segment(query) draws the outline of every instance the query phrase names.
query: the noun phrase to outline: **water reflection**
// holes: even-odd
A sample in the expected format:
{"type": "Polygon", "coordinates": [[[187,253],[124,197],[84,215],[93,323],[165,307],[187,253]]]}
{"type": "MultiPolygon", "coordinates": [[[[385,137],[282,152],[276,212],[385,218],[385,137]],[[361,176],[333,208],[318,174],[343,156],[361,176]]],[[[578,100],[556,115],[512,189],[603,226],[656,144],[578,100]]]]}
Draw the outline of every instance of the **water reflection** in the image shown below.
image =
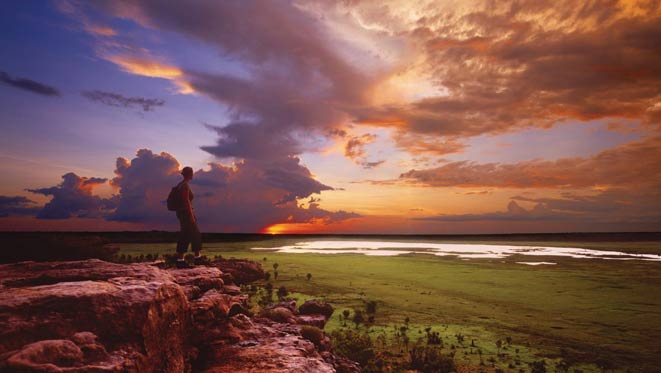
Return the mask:
{"type": "MultiPolygon", "coordinates": [[[[617,260],[638,260],[661,261],[661,255],[651,254],[634,254],[615,251],[593,250],[589,249],[556,247],[467,244],[412,242],[362,241],[303,241],[294,245],[266,248],[253,248],[253,250],[266,250],[287,253],[356,254],[379,256],[392,256],[413,253],[421,253],[442,256],[454,256],[464,259],[493,258],[505,258],[515,254],[530,256],[556,256],[578,258],[591,258],[617,260]]],[[[533,265],[548,264],[556,264],[549,262],[519,262],[523,264],[533,265]]]]}

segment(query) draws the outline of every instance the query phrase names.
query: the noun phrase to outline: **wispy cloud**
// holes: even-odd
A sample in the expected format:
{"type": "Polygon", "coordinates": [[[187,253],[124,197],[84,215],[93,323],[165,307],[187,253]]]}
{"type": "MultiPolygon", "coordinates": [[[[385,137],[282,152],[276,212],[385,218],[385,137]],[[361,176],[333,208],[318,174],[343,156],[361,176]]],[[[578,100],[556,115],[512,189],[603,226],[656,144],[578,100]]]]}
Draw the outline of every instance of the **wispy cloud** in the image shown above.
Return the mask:
{"type": "Polygon", "coordinates": [[[120,94],[104,91],[94,90],[92,91],[85,91],[81,92],[82,96],[87,98],[94,102],[97,102],[109,106],[129,108],[139,107],[146,112],[152,111],[156,107],[163,106],[166,101],[159,99],[152,99],[141,97],[126,97],[120,94]]]}
{"type": "Polygon", "coordinates": [[[480,163],[464,161],[452,162],[436,168],[409,171],[400,175],[400,181],[433,187],[490,187],[513,188],[577,188],[619,186],[625,185],[634,186],[655,184],[661,187],[661,137],[653,136],[643,140],[629,143],[603,151],[591,157],[584,157],[567,158],[549,161],[537,160],[507,164],[495,163],[480,163]]]}
{"type": "Polygon", "coordinates": [[[29,79],[25,78],[16,77],[12,77],[7,73],[3,71],[0,71],[0,82],[1,82],[12,87],[28,91],[37,94],[47,96],[55,96],[53,97],[61,96],[59,90],[52,86],[29,79]]]}
{"type": "Polygon", "coordinates": [[[149,77],[166,79],[172,81],[177,87],[177,92],[181,94],[193,94],[194,90],[184,75],[182,69],[170,64],[161,61],[151,56],[135,56],[119,54],[115,55],[104,55],[105,59],[118,65],[122,70],[131,74],[149,77]]]}

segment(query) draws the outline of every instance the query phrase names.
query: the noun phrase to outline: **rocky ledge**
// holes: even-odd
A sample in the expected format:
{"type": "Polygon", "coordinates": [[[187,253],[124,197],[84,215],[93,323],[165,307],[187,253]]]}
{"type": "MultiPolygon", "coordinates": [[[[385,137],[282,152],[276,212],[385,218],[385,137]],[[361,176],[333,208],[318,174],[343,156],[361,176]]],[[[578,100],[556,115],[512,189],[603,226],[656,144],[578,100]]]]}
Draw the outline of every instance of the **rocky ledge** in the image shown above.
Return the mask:
{"type": "Polygon", "coordinates": [[[250,315],[247,295],[243,295],[234,281],[242,283],[257,279],[262,271],[258,262],[224,260],[191,269],[162,269],[153,263],[117,264],[93,259],[82,261],[58,262],[24,262],[0,266],[0,371],[91,372],[117,371],[162,372],[359,372],[358,365],[333,355],[328,338],[304,338],[300,330],[306,325],[323,326],[332,313],[332,307],[322,302],[307,302],[298,309],[291,303],[279,304],[257,316],[250,315]]]}

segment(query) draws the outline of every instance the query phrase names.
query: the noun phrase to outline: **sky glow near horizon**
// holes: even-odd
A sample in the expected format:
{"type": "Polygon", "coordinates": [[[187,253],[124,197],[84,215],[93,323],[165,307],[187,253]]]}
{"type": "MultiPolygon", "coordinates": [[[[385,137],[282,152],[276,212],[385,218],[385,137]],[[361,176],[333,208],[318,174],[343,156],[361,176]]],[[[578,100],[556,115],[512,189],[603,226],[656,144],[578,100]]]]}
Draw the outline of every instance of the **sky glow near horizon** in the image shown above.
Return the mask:
{"type": "Polygon", "coordinates": [[[117,230],[176,229],[178,222],[163,202],[183,165],[195,168],[194,205],[203,231],[285,233],[487,233],[661,230],[661,44],[661,4],[644,0],[598,1],[578,6],[572,1],[340,1],[197,1],[164,3],[156,0],[90,2],[65,0],[0,3],[0,46],[5,52],[0,67],[0,174],[0,230],[117,230]]]}

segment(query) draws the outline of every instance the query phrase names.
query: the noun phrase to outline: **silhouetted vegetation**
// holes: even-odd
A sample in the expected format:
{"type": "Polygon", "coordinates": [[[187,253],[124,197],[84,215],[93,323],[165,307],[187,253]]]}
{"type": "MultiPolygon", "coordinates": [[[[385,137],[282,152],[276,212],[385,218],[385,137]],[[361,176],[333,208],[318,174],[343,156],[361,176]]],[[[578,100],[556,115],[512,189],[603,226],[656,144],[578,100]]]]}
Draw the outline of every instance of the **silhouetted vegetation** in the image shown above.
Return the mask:
{"type": "Polygon", "coordinates": [[[119,250],[117,246],[109,245],[111,241],[106,237],[99,235],[79,235],[67,233],[54,233],[0,233],[0,263],[7,263],[23,261],[47,261],[70,260],[79,260],[95,258],[108,261],[112,260],[119,250]]]}

